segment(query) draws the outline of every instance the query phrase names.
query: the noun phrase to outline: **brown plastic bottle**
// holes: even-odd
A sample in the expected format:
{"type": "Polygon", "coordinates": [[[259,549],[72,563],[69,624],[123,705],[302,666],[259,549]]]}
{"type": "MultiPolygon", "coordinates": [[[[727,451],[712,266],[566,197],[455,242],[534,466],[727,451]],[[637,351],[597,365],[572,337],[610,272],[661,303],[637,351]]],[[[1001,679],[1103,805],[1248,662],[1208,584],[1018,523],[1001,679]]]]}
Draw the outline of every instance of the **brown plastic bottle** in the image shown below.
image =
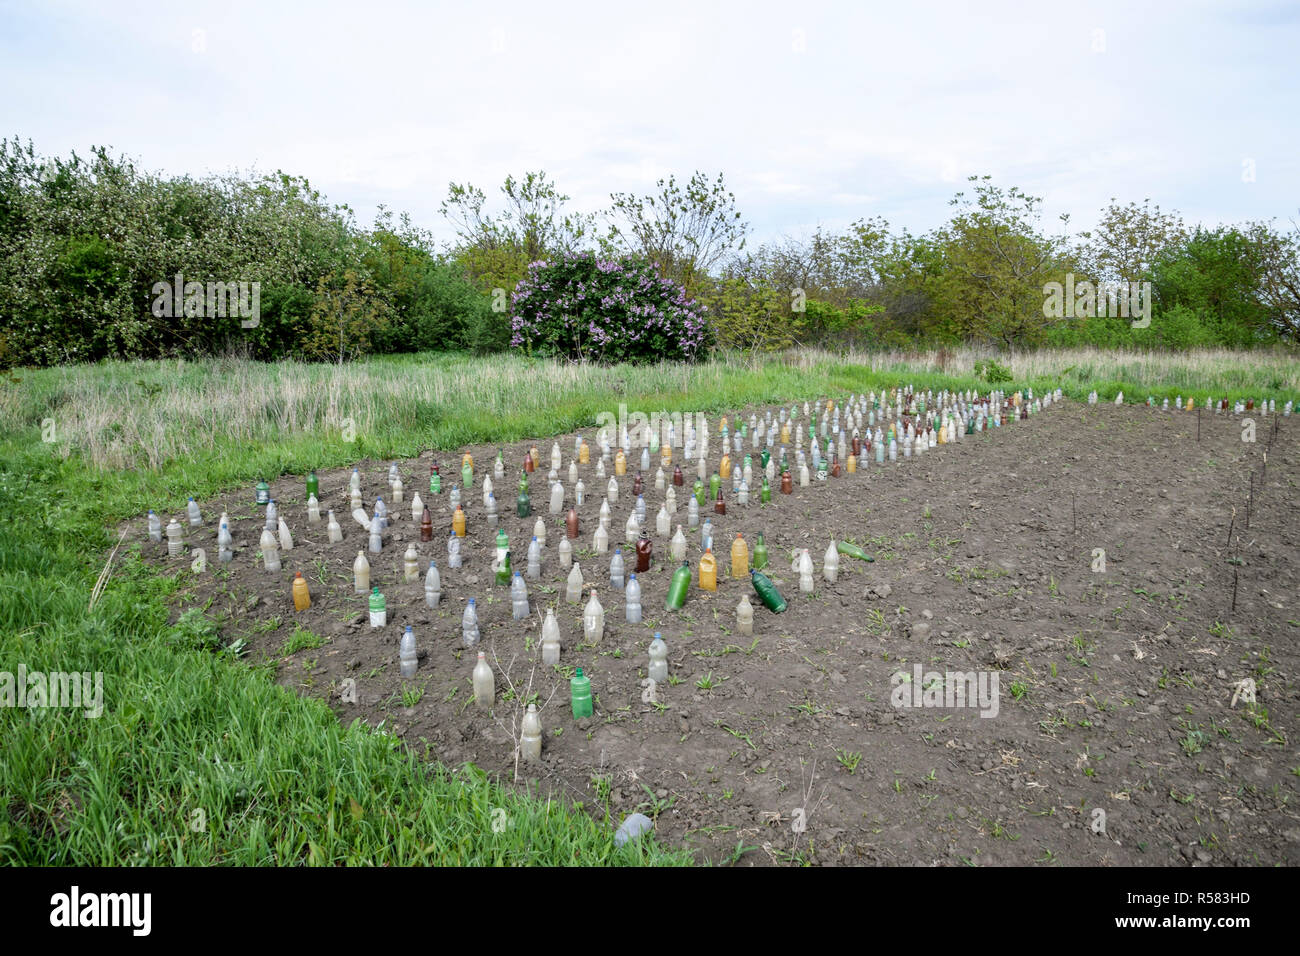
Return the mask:
{"type": "Polygon", "coordinates": [[[431,509],[425,508],[422,513],[420,525],[420,541],[429,543],[432,539],[433,526],[431,516],[431,509]]]}
{"type": "Polygon", "coordinates": [[[525,473],[533,473],[535,470],[535,464],[532,457],[531,452],[526,452],[523,465],[523,469],[525,473]]]}
{"type": "Polygon", "coordinates": [[[644,573],[649,571],[652,558],[652,542],[647,530],[642,530],[636,544],[636,564],[635,569],[637,573],[644,573]]]}
{"type": "Polygon", "coordinates": [[[571,507],[566,516],[566,536],[570,539],[577,539],[579,532],[579,518],[575,508],[571,507]]]}
{"type": "Polygon", "coordinates": [[[837,478],[841,476],[841,468],[837,452],[832,454],[832,465],[830,471],[831,476],[837,478]]]}
{"type": "Polygon", "coordinates": [[[633,483],[632,493],[634,498],[643,494],[644,488],[644,482],[643,477],[640,471],[638,471],[633,483]]]}
{"type": "Polygon", "coordinates": [[[852,452],[854,457],[860,459],[862,454],[862,442],[860,436],[854,435],[852,442],[852,452]]]}
{"type": "Polygon", "coordinates": [[[723,497],[721,486],[719,487],[714,504],[714,514],[725,515],[726,513],[726,503],[723,497]]]}
{"type": "Polygon", "coordinates": [[[684,486],[684,477],[679,465],[674,467],[672,478],[672,484],[679,487],[684,486]]]}
{"type": "Polygon", "coordinates": [[[782,472],[780,489],[782,494],[792,494],[793,485],[791,476],[788,470],[783,472],[782,472]]]}

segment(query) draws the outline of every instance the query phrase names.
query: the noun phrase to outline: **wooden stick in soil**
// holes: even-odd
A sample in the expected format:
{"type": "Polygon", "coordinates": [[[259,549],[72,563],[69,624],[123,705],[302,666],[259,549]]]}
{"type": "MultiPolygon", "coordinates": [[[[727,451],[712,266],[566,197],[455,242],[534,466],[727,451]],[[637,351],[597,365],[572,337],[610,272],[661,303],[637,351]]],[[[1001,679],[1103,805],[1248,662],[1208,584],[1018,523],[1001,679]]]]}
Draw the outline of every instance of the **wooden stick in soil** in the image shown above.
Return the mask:
{"type": "Polygon", "coordinates": [[[1077,534],[1077,523],[1076,500],[1076,494],[1072,492],[1072,534],[1077,534]]]}
{"type": "Polygon", "coordinates": [[[1232,603],[1232,610],[1235,614],[1237,604],[1238,582],[1238,569],[1234,567],[1234,581],[1232,603]]]}
{"type": "Polygon", "coordinates": [[[1253,472],[1249,473],[1250,484],[1245,519],[1245,528],[1249,531],[1250,523],[1250,518],[1253,501],[1253,472]]]}
{"type": "Polygon", "coordinates": [[[1228,536],[1225,548],[1231,548],[1232,535],[1235,523],[1235,506],[1232,510],[1232,515],[1228,532],[1228,536]]]}
{"type": "Polygon", "coordinates": [[[1201,410],[1198,406],[1197,411],[1197,426],[1196,441],[1199,442],[1200,440],[1201,422],[1201,410]]]}

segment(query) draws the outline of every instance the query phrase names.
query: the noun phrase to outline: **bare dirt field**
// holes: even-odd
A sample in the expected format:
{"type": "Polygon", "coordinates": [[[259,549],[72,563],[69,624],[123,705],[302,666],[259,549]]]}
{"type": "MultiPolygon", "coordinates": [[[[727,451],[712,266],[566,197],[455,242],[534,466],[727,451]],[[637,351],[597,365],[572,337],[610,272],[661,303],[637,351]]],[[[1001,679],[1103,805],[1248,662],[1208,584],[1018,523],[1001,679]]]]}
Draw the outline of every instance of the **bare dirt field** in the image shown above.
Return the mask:
{"type": "MultiPolygon", "coordinates": [[[[1027,420],[934,449],[918,458],[862,470],[739,507],[726,481],[727,515],[711,513],[720,580],[716,594],[693,587],[682,611],[663,610],[673,563],[653,524],[663,498],[648,473],[644,492],[656,559],[642,582],[645,621],[626,624],[621,593],[608,584],[609,556],[591,552],[604,482],[593,479],[595,461],[579,470],[588,489],[574,555],[605,608],[606,630],[599,646],[582,646],[581,604],[567,604],[556,551],[565,517],[548,515],[551,436],[504,446],[507,472],[495,489],[518,571],[539,513],[549,537],[540,581],[528,581],[533,617],[512,621],[508,590],[492,581],[493,532],[486,523],[479,481],[490,471],[498,446],[440,450],[400,464],[407,495],[371,571],[388,604],[388,626],[373,630],[352,583],[352,561],[368,540],[347,506],[350,469],[320,475],[321,508],[334,508],[346,540],[328,545],[324,523],[308,525],[302,476],[278,479],[271,487],[296,540],[279,573],[263,572],[257,546],[263,518],[250,490],[202,503],[206,524],[186,535],[210,560],[202,575],[147,540],[143,519],[131,526],[144,554],[165,572],[187,575],[185,606],[208,606],[227,638],[251,641],[250,660],[273,659],[282,685],[328,700],[341,719],[382,723],[428,758],[454,765],[470,761],[506,782],[577,803],[614,825],[636,809],[654,816],[659,840],[698,848],[702,859],[752,865],[788,862],[827,864],[1266,865],[1300,863],[1300,723],[1296,715],[1300,627],[1300,419],[1257,416],[1256,442],[1244,442],[1241,416],[1205,413],[1196,412],[1063,402],[1027,420]],[[790,606],[777,616],[758,604],[748,580],[727,579],[729,546],[736,532],[767,538],[771,574],[790,606]],[[974,672],[997,680],[996,708],[895,705],[922,701],[933,672],[974,672]],[[475,654],[462,646],[460,620],[467,598],[477,598],[483,649],[499,671],[492,713],[474,707],[469,680],[475,654]],[[462,570],[447,567],[448,495],[464,450],[475,455],[476,486],[462,496],[469,527],[462,570]],[[515,743],[521,702],[535,693],[541,706],[544,746],[540,765],[516,762],[515,743]],[[671,682],[643,702],[648,646],[656,629],[668,644],[671,682]],[[836,584],[821,579],[822,556],[832,538],[853,540],[876,558],[873,564],[842,555],[836,584]],[[567,680],[575,665],[590,676],[597,701],[593,718],[573,720],[567,680]],[[564,647],[558,669],[540,665],[540,627],[547,607],[557,610],[564,647]],[[533,516],[522,520],[513,512],[521,461],[534,442],[543,458],[530,482],[533,516]],[[398,675],[398,640],[409,623],[423,655],[415,679],[398,675]],[[817,566],[816,591],[801,595],[790,556],[807,546],[817,566]],[[417,489],[434,516],[434,541],[422,544],[408,504],[417,489]],[[232,564],[217,564],[216,518],[228,510],[236,549],[232,564]],[[421,582],[431,556],[443,575],[442,605],[428,609],[421,582]],[[289,590],[296,570],[311,582],[312,608],[295,613],[289,590]],[[754,637],[738,635],[734,608],[746,592],[755,606],[754,637]],[[403,554],[415,541],[421,579],[402,583],[403,554]],[[428,494],[429,462],[436,456],[445,480],[441,495],[428,494]],[[285,655],[298,624],[308,646],[285,655]],[[356,703],[340,699],[348,678],[355,680],[356,703]]],[[[610,525],[612,541],[633,562],[624,534],[639,453],[633,454],[610,525]]],[[[685,525],[694,463],[685,463],[677,513],[696,575],[700,532],[685,525]]],[[[386,491],[387,461],[361,461],[365,508],[386,491]]],[[[573,435],[560,436],[565,487],[573,435]]],[[[709,473],[721,455],[716,437],[710,442],[709,473]]]]}

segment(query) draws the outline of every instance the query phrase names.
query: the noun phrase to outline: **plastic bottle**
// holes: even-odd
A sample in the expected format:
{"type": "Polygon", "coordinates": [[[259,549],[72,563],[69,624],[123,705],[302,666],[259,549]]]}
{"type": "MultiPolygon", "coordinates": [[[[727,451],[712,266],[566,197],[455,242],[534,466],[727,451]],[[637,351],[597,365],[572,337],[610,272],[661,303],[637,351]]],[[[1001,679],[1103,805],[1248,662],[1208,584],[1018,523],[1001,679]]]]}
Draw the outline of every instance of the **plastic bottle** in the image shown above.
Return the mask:
{"type": "Polygon", "coordinates": [[[616,548],[615,552],[610,563],[610,579],[611,587],[620,590],[624,588],[625,580],[625,563],[622,554],[621,549],[616,548]]]}
{"type": "Polygon", "coordinates": [[[462,483],[465,489],[472,489],[473,481],[473,467],[472,456],[467,453],[463,456],[462,473],[462,483]]]}
{"type": "Polygon", "coordinates": [[[188,498],[187,509],[188,522],[190,527],[201,527],[203,523],[199,507],[192,496],[188,498]]]}
{"type": "Polygon", "coordinates": [[[493,671],[486,661],[484,651],[478,651],[477,660],[472,673],[473,692],[476,705],[481,709],[487,710],[492,706],[495,696],[495,681],[493,671]]]}
{"type": "Polygon", "coordinates": [[[392,502],[395,507],[400,506],[403,499],[404,489],[404,485],[399,475],[394,479],[390,486],[392,502]]]}
{"type": "Polygon", "coordinates": [[[608,532],[603,524],[600,524],[593,535],[593,549],[598,554],[603,554],[608,552],[609,542],[609,536],[608,532]]]}
{"type": "Polygon", "coordinates": [[[688,563],[684,561],[681,566],[676,569],[670,582],[665,605],[667,610],[677,610],[684,606],[688,593],[692,575],[688,563]]]}
{"type": "Polygon", "coordinates": [[[261,535],[260,546],[263,556],[265,571],[281,571],[281,562],[278,545],[275,536],[269,531],[264,528],[261,535]]]}
{"type": "Polygon", "coordinates": [[[561,570],[568,570],[572,565],[572,556],[573,548],[570,539],[566,536],[560,540],[558,548],[559,563],[561,570]]]}
{"type": "Polygon", "coordinates": [[[756,570],[751,570],[751,583],[764,606],[775,613],[780,613],[787,609],[787,604],[774,584],[767,576],[756,570]]]}
{"type": "Polygon", "coordinates": [[[380,532],[387,530],[388,524],[388,509],[382,498],[376,498],[373,517],[378,523],[380,532]]]}
{"type": "Polygon", "coordinates": [[[386,601],[384,595],[380,593],[379,588],[374,586],[369,601],[369,615],[371,628],[380,628],[385,626],[387,617],[386,610],[386,601]]]}
{"type": "Polygon", "coordinates": [[[466,536],[466,518],[463,510],[458,504],[453,514],[452,522],[453,534],[460,539],[466,536]]]}
{"type": "Polygon", "coordinates": [[[668,681],[667,650],[666,645],[659,632],[655,632],[654,637],[648,649],[649,662],[648,673],[648,678],[659,684],[664,684],[668,681]]]}
{"type": "Polygon", "coordinates": [[[578,603],[583,589],[584,581],[580,566],[576,561],[570,570],[566,583],[565,600],[569,603],[578,603]]]}
{"type": "Polygon", "coordinates": [[[747,594],[744,594],[737,606],[736,610],[737,630],[741,636],[752,636],[753,628],[754,611],[752,605],[749,601],[747,594]]]}
{"type": "Polygon", "coordinates": [[[808,549],[801,549],[793,562],[792,570],[799,574],[799,590],[804,593],[813,593],[815,585],[813,574],[814,568],[808,549]]]}
{"type": "Polygon", "coordinates": [[[514,620],[523,620],[530,616],[530,611],[527,587],[523,577],[519,572],[515,572],[511,585],[511,592],[512,614],[514,620]]]}
{"type": "Polygon", "coordinates": [[[380,529],[381,523],[378,517],[373,517],[370,522],[369,529],[369,538],[368,547],[370,552],[377,554],[382,552],[382,537],[380,529]]]}
{"type": "Polygon", "coordinates": [[[571,706],[574,719],[580,719],[593,716],[593,705],[590,681],[583,673],[582,667],[578,667],[574,676],[571,680],[571,706]]]}
{"type": "Polygon", "coordinates": [[[148,536],[151,541],[160,543],[162,540],[162,527],[161,520],[151,508],[148,513],[148,536]]]}
{"type": "Polygon", "coordinates": [[[687,542],[679,522],[676,528],[676,532],[673,537],[670,544],[670,555],[675,563],[686,559],[687,542]]]}
{"type": "Polygon", "coordinates": [[[753,553],[753,560],[752,565],[755,570],[761,570],[767,566],[769,561],[768,550],[765,543],[763,534],[760,532],[757,537],[757,541],[753,553]]]}
{"type": "Polygon", "coordinates": [[[571,507],[567,513],[565,522],[566,528],[566,537],[571,540],[577,539],[580,529],[580,520],[575,507],[571,507]]]}
{"type": "Polygon", "coordinates": [[[307,515],[309,524],[315,524],[319,523],[321,519],[320,512],[319,503],[314,494],[308,499],[307,506],[307,515]]]}
{"type": "Polygon", "coordinates": [[[700,559],[698,585],[701,590],[717,591],[717,564],[711,550],[706,550],[700,559]]]}
{"type": "Polygon", "coordinates": [[[661,504],[661,508],[656,517],[656,531],[658,535],[666,537],[669,534],[671,526],[671,518],[666,506],[661,504]]]}
{"type": "Polygon", "coordinates": [[[419,569],[418,565],[419,555],[413,543],[408,546],[408,548],[404,555],[404,581],[408,583],[417,581],[419,576],[419,569]]]}
{"type": "MultiPolygon", "coordinates": [[[[749,504],[749,486],[742,480],[737,493],[737,504],[741,506],[745,506],[749,504]]],[[[767,480],[765,476],[764,483],[767,480]]]]}
{"type": "Polygon", "coordinates": [[[575,502],[578,507],[581,507],[585,500],[585,483],[579,478],[574,487],[575,502]]]}
{"type": "Polygon", "coordinates": [[[749,550],[742,533],[737,532],[731,548],[731,577],[738,579],[747,577],[749,572],[749,550]]]}
{"type": "Polygon", "coordinates": [[[655,488],[659,491],[664,491],[666,486],[666,478],[662,467],[659,467],[656,472],[655,479],[655,488]]]}
{"type": "Polygon", "coordinates": [[[549,505],[549,513],[553,515],[559,515],[563,509],[564,495],[564,489],[562,484],[558,480],[552,484],[549,505]]]}
{"type": "Polygon", "coordinates": [[[517,516],[522,519],[531,516],[531,501],[526,489],[520,491],[517,500],[517,516]]]}
{"type": "Polygon", "coordinates": [[[671,517],[677,513],[677,498],[675,489],[670,486],[666,491],[663,506],[671,517]]]}
{"type": "Polygon", "coordinates": [[[726,515],[726,504],[720,488],[714,501],[714,513],[721,515],[726,515]]]}
{"type": "Polygon", "coordinates": [[[462,568],[463,562],[460,543],[460,539],[453,534],[448,541],[448,567],[454,569],[462,568]]]}
{"type": "Polygon", "coordinates": [[[426,574],[424,585],[426,603],[429,608],[436,609],[440,603],[441,593],[441,585],[440,574],[434,560],[430,558],[428,570],[426,574]]]}
{"type": "Polygon", "coordinates": [[[265,480],[259,480],[256,486],[255,495],[255,503],[260,506],[268,505],[270,499],[269,486],[265,480]]]}
{"type": "Polygon", "coordinates": [[[274,498],[268,502],[265,517],[265,528],[273,533],[277,530],[278,514],[278,509],[274,498]]]}
{"type": "Polygon", "coordinates": [[[583,618],[584,638],[588,644],[598,644],[602,641],[604,633],[604,614],[603,607],[599,601],[595,590],[593,589],[589,600],[584,610],[583,618]]]}
{"type": "Polygon", "coordinates": [[[628,520],[625,526],[625,541],[630,542],[634,542],[639,536],[642,525],[638,520],[635,511],[629,514],[628,520]]]}
{"type": "Polygon", "coordinates": [[[712,541],[713,536],[711,519],[706,518],[701,528],[701,543],[700,547],[701,551],[711,549],[712,541]]]}
{"type": "Polygon", "coordinates": [[[168,554],[170,558],[176,558],[180,557],[183,551],[182,528],[178,521],[174,518],[169,521],[166,530],[168,554]]]}
{"type": "Polygon", "coordinates": [[[642,618],[641,587],[634,573],[630,573],[625,589],[625,614],[627,622],[633,624],[640,623],[642,618]]]}
{"type": "Polygon", "coordinates": [[[823,576],[828,583],[836,583],[838,570],[838,552],[835,541],[833,540],[825,553],[823,561],[823,576]]]}
{"type": "Polygon", "coordinates": [[[695,497],[688,498],[688,526],[693,528],[698,526],[699,522],[699,507],[695,497]]]}
{"type": "Polygon", "coordinates": [[[635,569],[637,573],[647,573],[651,567],[653,544],[647,531],[642,530],[636,544],[636,562],[635,569]]]}
{"type": "Polygon", "coordinates": [[[541,570],[541,547],[536,536],[532,536],[527,553],[526,564],[527,577],[536,580],[540,578],[541,570]]]}
{"type": "Polygon", "coordinates": [[[526,762],[534,763],[540,761],[542,746],[542,728],[536,705],[530,703],[521,723],[520,749],[522,759],[526,762]]]}
{"type": "Polygon", "coordinates": [[[424,509],[421,514],[420,523],[420,540],[423,542],[430,542],[433,536],[432,515],[430,509],[424,509]]]}
{"type": "Polygon", "coordinates": [[[430,464],[429,491],[431,495],[438,495],[441,491],[441,477],[436,462],[430,464]]]}
{"type": "Polygon", "coordinates": [[[307,582],[303,577],[301,572],[297,572],[292,585],[292,593],[295,610],[299,612],[310,608],[311,604],[310,594],[307,582]]]}
{"type": "Polygon", "coordinates": [[[558,624],[553,609],[548,608],[542,631],[542,660],[544,665],[551,666],[559,663],[561,648],[560,634],[558,624]]]}
{"type": "Polygon", "coordinates": [[[412,627],[407,625],[399,644],[399,661],[400,677],[409,678],[416,676],[418,668],[418,660],[415,640],[412,627]]]}
{"type": "Polygon", "coordinates": [[[465,647],[469,648],[477,644],[480,638],[479,627],[476,609],[476,602],[474,598],[470,598],[462,617],[462,640],[465,647]]]}

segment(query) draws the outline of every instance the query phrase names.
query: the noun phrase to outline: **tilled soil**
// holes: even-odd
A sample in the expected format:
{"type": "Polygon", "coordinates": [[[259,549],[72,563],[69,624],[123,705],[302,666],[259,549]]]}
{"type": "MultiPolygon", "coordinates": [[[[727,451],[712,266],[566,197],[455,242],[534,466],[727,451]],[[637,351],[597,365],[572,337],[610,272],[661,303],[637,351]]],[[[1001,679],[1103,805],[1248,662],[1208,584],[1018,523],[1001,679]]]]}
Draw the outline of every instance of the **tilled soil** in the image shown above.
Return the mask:
{"type": "MultiPolygon", "coordinates": [[[[1182,412],[1061,402],[1031,419],[940,447],[918,458],[878,466],[738,507],[726,481],[727,515],[711,517],[720,571],[716,594],[693,588],[683,611],[663,610],[672,565],[667,539],[654,536],[655,566],[641,576],[645,622],[626,624],[621,592],[609,587],[608,561],[590,550],[603,488],[592,463],[579,469],[588,490],[574,556],[605,606],[606,632],[598,647],[582,646],[581,604],[567,604],[556,551],[565,520],[548,514],[551,436],[505,446],[506,476],[495,488],[518,571],[537,515],[544,515],[548,539],[541,581],[528,581],[533,618],[512,621],[508,589],[492,582],[493,542],[479,488],[498,446],[441,451],[400,463],[407,494],[381,555],[370,555],[373,581],[388,598],[388,625],[373,631],[352,582],[352,561],[368,539],[349,514],[349,468],[320,475],[321,507],[335,510],[346,540],[329,546],[324,524],[308,525],[301,476],[276,480],[271,489],[296,538],[279,574],[262,571],[257,544],[263,517],[249,490],[203,503],[206,526],[186,533],[189,546],[206,548],[209,567],[186,583],[186,604],[211,602],[227,638],[251,641],[252,659],[274,658],[283,685],[328,700],[341,719],[380,723],[444,764],[474,763],[506,782],[577,802],[613,826],[634,810],[654,815],[660,841],[691,846],[712,861],[909,864],[1264,865],[1300,863],[1297,690],[1300,421],[1258,416],[1257,442],[1245,442],[1240,417],[1204,413],[1182,412]],[[790,605],[780,616],[763,609],[746,581],[728,580],[729,544],[738,530],[751,545],[763,531],[771,556],[770,573],[790,605]],[[919,665],[923,689],[942,671],[998,680],[996,706],[896,706],[926,700],[912,676],[919,665]],[[460,619],[468,597],[477,597],[483,649],[497,669],[497,698],[490,715],[473,706],[469,679],[475,655],[461,646],[460,619]],[[474,453],[477,482],[463,498],[469,528],[463,569],[447,568],[448,494],[465,450],[474,453]],[[540,766],[515,760],[521,702],[534,693],[541,705],[545,742],[540,766]],[[520,520],[513,509],[523,454],[535,442],[543,460],[530,482],[534,516],[520,520]],[[540,624],[546,607],[557,610],[564,646],[559,669],[540,665],[540,624]],[[567,684],[574,665],[590,676],[597,701],[593,718],[573,720],[567,684]],[[669,646],[670,683],[646,694],[647,647],[657,629],[669,646]],[[857,541],[876,562],[841,556],[837,584],[821,579],[822,556],[832,538],[857,541]],[[398,639],[412,624],[422,655],[416,679],[398,677],[398,639]],[[807,546],[818,570],[815,593],[800,594],[790,557],[807,546]],[[415,489],[434,512],[434,541],[421,544],[408,504],[415,489]],[[216,517],[227,509],[236,545],[233,564],[216,564],[216,517]],[[426,608],[422,574],[433,556],[443,577],[442,606],[426,608]],[[756,607],[753,638],[738,635],[734,608],[744,592],[756,607]],[[295,570],[311,581],[312,607],[295,613],[289,591],[295,570]],[[402,583],[402,555],[413,540],[420,555],[420,580],[402,583]],[[285,655],[297,624],[324,641],[285,655]],[[445,479],[441,496],[427,494],[428,464],[436,456],[445,479]],[[1254,706],[1239,693],[1246,678],[1256,682],[1254,706]],[[340,698],[354,680],[356,703],[340,698]]],[[[386,490],[387,461],[360,461],[366,509],[386,490]]],[[[609,526],[631,567],[633,555],[623,540],[636,452],[609,526]]],[[[700,533],[686,526],[686,500],[696,467],[687,463],[677,512],[696,568],[700,533]]],[[[131,530],[164,573],[191,573],[146,538],[143,518],[131,530]]],[[[655,457],[644,491],[651,532],[664,493],[654,490],[655,457]]],[[[565,483],[573,435],[559,437],[565,483]]],[[[716,468],[721,447],[713,438],[708,470],[716,468]]]]}

